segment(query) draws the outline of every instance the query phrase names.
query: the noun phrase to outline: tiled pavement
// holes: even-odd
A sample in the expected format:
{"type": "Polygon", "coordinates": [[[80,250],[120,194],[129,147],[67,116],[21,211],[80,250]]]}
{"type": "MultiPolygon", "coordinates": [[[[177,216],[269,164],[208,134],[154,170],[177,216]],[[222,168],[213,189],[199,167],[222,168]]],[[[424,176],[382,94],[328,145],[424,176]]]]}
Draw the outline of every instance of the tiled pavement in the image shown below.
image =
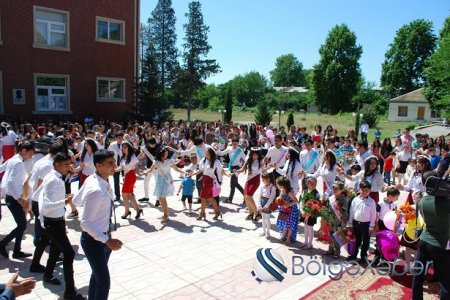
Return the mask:
{"type": "MultiPolygon", "coordinates": [[[[194,204],[194,212],[191,216],[183,210],[182,204],[175,195],[168,199],[170,210],[170,221],[162,225],[157,218],[161,215],[160,208],[153,207],[154,199],[148,204],[142,204],[145,214],[141,220],[128,219],[122,220],[123,207],[119,205],[116,209],[118,228],[112,235],[123,242],[122,249],[112,253],[109,264],[112,281],[109,299],[297,299],[330,279],[322,273],[316,276],[296,275],[291,274],[292,267],[291,256],[301,256],[306,262],[313,256],[319,256],[328,246],[316,241],[312,250],[298,249],[303,238],[303,230],[301,226],[298,237],[298,242],[288,247],[277,242],[279,236],[275,229],[276,218],[272,216],[272,237],[268,239],[260,237],[261,225],[244,220],[246,214],[242,205],[242,195],[237,191],[233,204],[221,204],[223,220],[213,221],[213,210],[208,208],[206,221],[197,221],[199,204],[194,204]],[[288,268],[288,272],[282,282],[258,283],[251,275],[253,261],[259,248],[274,248],[283,258],[288,268]]],[[[23,277],[34,276],[39,280],[32,294],[23,297],[20,299],[60,299],[64,287],[57,287],[42,283],[42,274],[30,274],[28,270],[31,259],[19,260],[8,260],[0,257],[0,282],[5,282],[17,269],[23,277]]],[[[76,252],[74,266],[76,286],[82,294],[87,294],[91,269],[79,244],[80,232],[79,221],[76,219],[67,221],[69,238],[76,252]]],[[[0,239],[4,236],[15,224],[7,207],[2,207],[4,217],[0,223],[0,239]]],[[[34,221],[30,221],[22,244],[24,251],[33,252],[32,233],[34,221]]],[[[143,179],[138,179],[135,190],[137,198],[143,197],[143,179]]],[[[222,188],[222,196],[227,196],[229,191],[229,178],[225,176],[222,188]]],[[[62,280],[62,264],[58,264],[54,275],[62,280]]],[[[41,263],[45,265],[47,255],[45,253],[41,263]]],[[[242,175],[239,182],[243,183],[244,179],[242,175]]],[[[7,249],[12,250],[12,244],[7,249]]],[[[155,183],[152,178],[151,186],[155,183]]],[[[178,187],[179,181],[174,183],[178,187]]]]}

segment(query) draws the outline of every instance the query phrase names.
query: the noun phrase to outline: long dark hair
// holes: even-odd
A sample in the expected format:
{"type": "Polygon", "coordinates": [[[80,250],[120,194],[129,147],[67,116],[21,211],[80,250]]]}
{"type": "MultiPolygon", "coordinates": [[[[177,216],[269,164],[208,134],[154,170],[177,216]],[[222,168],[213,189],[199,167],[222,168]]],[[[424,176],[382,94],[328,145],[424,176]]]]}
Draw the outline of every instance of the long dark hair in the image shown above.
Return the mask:
{"type": "Polygon", "coordinates": [[[293,173],[295,168],[296,162],[297,160],[300,164],[300,159],[299,152],[296,150],[292,148],[289,148],[288,152],[289,156],[289,163],[291,167],[291,176],[295,175],[293,173]]]}
{"type": "Polygon", "coordinates": [[[364,173],[363,180],[367,180],[365,179],[369,176],[371,176],[378,171],[379,166],[379,162],[376,156],[371,156],[365,160],[364,164],[365,168],[364,173]],[[372,161],[375,160],[377,164],[377,168],[375,170],[371,171],[370,168],[371,161],[372,161]]]}
{"type": "Polygon", "coordinates": [[[207,151],[209,153],[210,157],[210,167],[213,168],[214,168],[214,165],[217,158],[217,155],[213,148],[208,148],[207,151]]]}
{"type": "Polygon", "coordinates": [[[166,147],[160,146],[157,150],[155,155],[155,159],[160,162],[163,162],[163,158],[165,153],[169,151],[165,148],[166,147]]]}
{"type": "Polygon", "coordinates": [[[325,157],[326,156],[328,155],[329,159],[329,169],[331,172],[336,164],[336,157],[333,151],[329,150],[328,149],[325,153],[325,157]]]}
{"type": "Polygon", "coordinates": [[[124,158],[127,164],[130,163],[131,159],[131,158],[134,154],[134,149],[132,145],[128,142],[124,142],[122,145],[122,150],[123,152],[123,148],[125,145],[128,151],[127,152],[126,158],[124,158]]]}
{"type": "Polygon", "coordinates": [[[263,159],[262,152],[260,148],[251,148],[250,151],[249,156],[243,166],[244,171],[248,171],[248,174],[251,174],[251,171],[252,157],[255,152],[258,156],[258,168],[260,168],[262,164],[263,159]],[[250,164],[250,168],[249,166],[250,164]]]}
{"type": "Polygon", "coordinates": [[[420,174],[424,175],[423,174],[429,171],[431,171],[431,163],[429,159],[425,156],[421,156],[423,155],[417,157],[417,163],[421,162],[420,163],[423,165],[423,169],[421,172],[416,165],[416,170],[414,174],[414,176],[418,176],[416,175],[420,174]]]}
{"type": "Polygon", "coordinates": [[[85,144],[82,151],[81,157],[81,161],[84,161],[85,156],[87,151],[86,148],[86,142],[91,147],[93,155],[98,149],[98,147],[96,143],[93,139],[89,138],[88,138],[86,139],[85,140],[85,144]]]}

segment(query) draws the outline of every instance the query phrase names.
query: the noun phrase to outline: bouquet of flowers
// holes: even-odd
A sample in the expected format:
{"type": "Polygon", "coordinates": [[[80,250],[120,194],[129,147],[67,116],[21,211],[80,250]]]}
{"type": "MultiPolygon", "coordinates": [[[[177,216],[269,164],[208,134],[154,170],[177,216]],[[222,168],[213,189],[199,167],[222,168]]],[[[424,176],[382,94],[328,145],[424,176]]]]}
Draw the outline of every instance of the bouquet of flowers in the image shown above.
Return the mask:
{"type": "Polygon", "coordinates": [[[396,213],[397,215],[402,214],[404,218],[406,223],[410,220],[413,220],[417,217],[416,212],[412,206],[407,202],[406,202],[400,206],[396,211],[396,213]]]}
{"type": "MultiPolygon", "coordinates": [[[[287,202],[283,197],[279,196],[279,197],[275,199],[273,203],[269,205],[269,210],[273,212],[277,210],[280,207],[287,204],[287,202]]],[[[291,208],[289,207],[287,207],[282,210],[282,211],[287,214],[290,214],[291,210],[291,208]]]]}

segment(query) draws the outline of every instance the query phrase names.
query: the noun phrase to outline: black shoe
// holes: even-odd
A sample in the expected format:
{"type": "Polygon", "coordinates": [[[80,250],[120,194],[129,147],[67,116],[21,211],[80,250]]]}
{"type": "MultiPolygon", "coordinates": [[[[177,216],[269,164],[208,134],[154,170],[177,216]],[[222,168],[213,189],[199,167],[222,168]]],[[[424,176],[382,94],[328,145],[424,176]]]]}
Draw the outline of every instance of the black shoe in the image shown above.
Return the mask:
{"type": "Polygon", "coordinates": [[[84,296],[78,292],[76,292],[72,294],[68,294],[64,293],[64,299],[67,300],[85,300],[88,298],[84,296]]]}
{"type": "Polygon", "coordinates": [[[149,202],[149,198],[145,198],[146,197],[137,200],[140,202],[149,202]]]}
{"type": "Polygon", "coordinates": [[[115,202],[121,202],[121,199],[119,198],[117,198],[116,197],[115,202]]]}
{"type": "Polygon", "coordinates": [[[159,207],[160,205],[160,201],[158,200],[156,200],[155,205],[155,207],[159,207]]]}
{"type": "Polygon", "coordinates": [[[367,260],[366,260],[367,258],[363,256],[364,257],[361,257],[358,261],[359,264],[363,266],[367,266],[367,260]]]}
{"type": "Polygon", "coordinates": [[[38,273],[44,273],[46,268],[42,265],[31,265],[29,270],[31,271],[29,272],[38,273]]]}
{"type": "Polygon", "coordinates": [[[346,258],[347,263],[349,261],[356,261],[356,256],[350,256],[346,258]]]}
{"type": "Polygon", "coordinates": [[[48,277],[44,276],[43,279],[44,282],[47,283],[55,285],[61,285],[61,281],[58,279],[54,277],[48,277]]]}
{"type": "Polygon", "coordinates": [[[9,254],[7,250],[6,251],[6,246],[4,245],[0,245],[0,253],[3,257],[8,258],[9,258],[9,254]]]}
{"type": "Polygon", "coordinates": [[[28,253],[20,251],[20,252],[17,253],[13,253],[12,257],[16,259],[19,258],[23,258],[30,257],[33,255],[30,253],[28,253]]]}

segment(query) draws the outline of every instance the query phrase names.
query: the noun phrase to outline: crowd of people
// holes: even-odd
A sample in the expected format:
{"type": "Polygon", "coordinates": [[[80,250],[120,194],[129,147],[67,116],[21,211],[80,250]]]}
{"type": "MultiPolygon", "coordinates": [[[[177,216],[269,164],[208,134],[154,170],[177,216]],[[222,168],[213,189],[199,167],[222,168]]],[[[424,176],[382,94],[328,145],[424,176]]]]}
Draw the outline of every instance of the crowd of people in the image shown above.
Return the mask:
{"type": "MultiPolygon", "coordinates": [[[[319,221],[314,211],[318,207],[328,210],[331,219],[321,218],[321,228],[319,233],[330,246],[326,254],[338,260],[341,246],[330,236],[337,231],[350,229],[356,239],[356,250],[346,259],[353,262],[359,254],[361,264],[367,263],[370,236],[378,230],[386,229],[383,224],[383,216],[395,209],[401,189],[408,192],[408,203],[413,206],[427,193],[422,176],[432,170],[439,178],[450,174],[449,139],[418,134],[411,136],[409,128],[383,138],[378,128],[372,142],[367,142],[369,127],[362,126],[360,141],[353,130],[339,136],[337,129],[329,124],[324,131],[321,125],[316,125],[310,134],[305,127],[274,128],[269,124],[261,125],[195,121],[188,123],[182,120],[158,124],[130,121],[121,124],[87,117],[82,123],[58,122],[11,124],[2,121],[0,128],[2,185],[1,193],[18,226],[0,241],[0,254],[9,259],[7,247],[14,239],[13,258],[20,259],[33,256],[30,271],[44,273],[43,281],[53,284],[62,284],[53,274],[56,261],[62,251],[65,287],[64,299],[86,299],[76,289],[73,278],[74,251],[66,234],[65,219],[78,217],[78,207],[84,207],[79,219],[82,229],[81,244],[92,270],[88,299],[107,299],[110,283],[107,264],[111,251],[120,249],[122,242],[111,237],[111,216],[115,205],[123,205],[124,213],[121,218],[141,219],[145,214],[138,202],[151,202],[150,179],[154,178],[153,194],[155,207],[161,206],[161,222],[170,222],[168,197],[178,195],[189,215],[194,213],[192,207],[196,190],[200,210],[196,217],[198,221],[205,220],[208,204],[214,211],[214,220],[222,220],[221,202],[234,203],[236,190],[242,194],[247,211],[246,220],[262,224],[261,236],[270,237],[271,214],[275,213],[281,242],[289,246],[297,240],[299,224],[303,225],[304,241],[299,247],[306,249],[312,249],[315,234],[313,226],[319,221]],[[34,215],[34,254],[22,252],[21,242],[27,224],[26,214],[34,215]],[[137,200],[134,189],[139,176],[143,177],[144,195],[137,200]],[[230,192],[220,199],[223,176],[230,177],[230,192]],[[47,244],[51,246],[46,267],[39,263],[47,244]],[[172,170],[180,174],[181,183],[176,191],[172,170]],[[241,173],[245,173],[245,184],[241,185],[238,179],[241,173]],[[73,182],[78,182],[79,188],[73,194],[71,187],[73,182]],[[66,217],[65,206],[70,206],[70,212],[66,217]],[[322,178],[323,186],[318,187],[318,178],[322,178]]],[[[411,262],[418,247],[418,242],[405,241],[405,261],[411,262]]],[[[448,293],[449,271],[438,268],[438,279],[443,285],[444,293],[448,293]]],[[[449,251],[444,249],[444,255],[449,258],[449,251]]]]}

